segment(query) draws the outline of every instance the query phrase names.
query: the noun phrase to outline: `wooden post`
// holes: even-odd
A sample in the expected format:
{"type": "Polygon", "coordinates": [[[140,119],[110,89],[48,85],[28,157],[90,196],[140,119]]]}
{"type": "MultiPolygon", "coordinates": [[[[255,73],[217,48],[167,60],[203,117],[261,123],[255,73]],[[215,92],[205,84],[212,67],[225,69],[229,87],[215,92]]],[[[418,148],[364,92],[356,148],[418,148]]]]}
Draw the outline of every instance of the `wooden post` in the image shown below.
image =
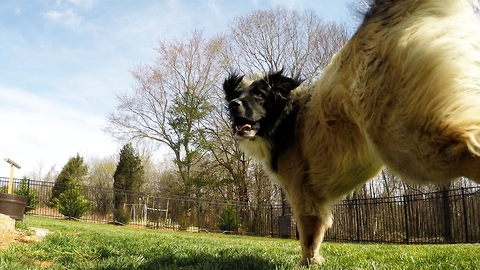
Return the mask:
{"type": "Polygon", "coordinates": [[[22,167],[12,160],[8,158],[5,158],[5,161],[11,165],[10,176],[7,193],[10,194],[12,194],[13,184],[13,179],[14,169],[15,167],[19,169],[22,167]]]}
{"type": "Polygon", "coordinates": [[[8,194],[12,194],[13,184],[13,180],[14,168],[16,168],[12,165],[11,164],[10,174],[10,178],[8,186],[8,190],[7,192],[8,194]]]}

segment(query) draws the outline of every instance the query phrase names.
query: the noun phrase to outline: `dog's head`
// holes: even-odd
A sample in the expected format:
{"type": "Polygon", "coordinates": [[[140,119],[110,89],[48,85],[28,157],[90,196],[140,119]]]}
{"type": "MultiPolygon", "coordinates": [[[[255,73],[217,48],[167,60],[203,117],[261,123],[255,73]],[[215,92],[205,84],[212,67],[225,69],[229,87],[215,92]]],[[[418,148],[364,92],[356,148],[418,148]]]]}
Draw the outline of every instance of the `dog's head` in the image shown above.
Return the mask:
{"type": "Polygon", "coordinates": [[[256,136],[264,136],[277,122],[289,99],[291,91],[299,86],[302,82],[297,78],[290,78],[283,75],[281,71],[267,74],[264,78],[249,82],[243,80],[243,76],[233,73],[224,81],[223,86],[225,93],[228,106],[234,134],[238,138],[252,139],[256,136]]]}

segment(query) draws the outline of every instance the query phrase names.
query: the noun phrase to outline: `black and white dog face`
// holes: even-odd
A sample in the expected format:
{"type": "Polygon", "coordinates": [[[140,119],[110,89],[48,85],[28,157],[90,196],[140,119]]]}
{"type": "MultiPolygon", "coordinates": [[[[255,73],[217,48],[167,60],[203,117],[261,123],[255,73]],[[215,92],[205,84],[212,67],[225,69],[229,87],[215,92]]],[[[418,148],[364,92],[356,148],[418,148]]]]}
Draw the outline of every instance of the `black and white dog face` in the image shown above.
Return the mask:
{"type": "Polygon", "coordinates": [[[228,104],[229,112],[232,123],[233,132],[238,139],[252,139],[256,136],[263,137],[277,123],[282,112],[289,99],[290,91],[299,86],[301,82],[297,79],[290,78],[282,75],[282,71],[267,74],[264,78],[249,82],[244,81],[243,77],[233,73],[224,81],[223,86],[228,104]]]}

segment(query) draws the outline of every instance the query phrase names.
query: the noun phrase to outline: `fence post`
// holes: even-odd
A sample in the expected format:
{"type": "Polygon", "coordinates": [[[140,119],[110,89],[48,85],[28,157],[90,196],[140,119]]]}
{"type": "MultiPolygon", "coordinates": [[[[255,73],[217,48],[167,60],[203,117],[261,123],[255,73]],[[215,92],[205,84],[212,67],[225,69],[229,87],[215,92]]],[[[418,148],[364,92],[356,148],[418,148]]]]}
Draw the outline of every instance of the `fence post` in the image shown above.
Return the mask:
{"type": "Polygon", "coordinates": [[[238,234],[238,229],[239,225],[238,227],[239,211],[239,205],[238,201],[234,204],[236,204],[236,214],[235,212],[236,216],[235,220],[236,230],[236,234],[238,234]]]}
{"type": "Polygon", "coordinates": [[[158,210],[159,208],[159,197],[158,193],[156,193],[155,202],[155,208],[154,212],[156,216],[156,229],[159,229],[159,221],[160,211],[158,210]]]}
{"type": "Polygon", "coordinates": [[[270,227],[271,235],[272,239],[274,237],[274,233],[273,218],[273,205],[271,205],[269,206],[270,210],[270,227]]]}
{"type": "Polygon", "coordinates": [[[69,193],[69,205],[70,203],[68,210],[69,208],[68,213],[69,211],[68,216],[70,220],[72,217],[71,210],[72,212],[73,204],[73,186],[70,182],[69,188],[68,186],[70,192],[69,193]]]}
{"type": "Polygon", "coordinates": [[[200,230],[200,212],[201,214],[200,207],[200,197],[198,197],[197,200],[197,226],[199,232],[200,230]]]}
{"type": "Polygon", "coordinates": [[[408,217],[408,195],[403,195],[404,207],[405,226],[405,240],[406,244],[409,244],[409,234],[408,217]]]}
{"type": "Polygon", "coordinates": [[[360,241],[360,225],[359,208],[358,199],[356,195],[355,197],[355,201],[356,217],[356,226],[357,240],[358,244],[360,241]]]}
{"type": "Polygon", "coordinates": [[[468,220],[466,203],[465,196],[465,188],[463,187],[461,188],[462,200],[463,209],[464,221],[465,238],[465,242],[468,243],[469,243],[469,239],[468,224],[468,220]]]}
{"type": "Polygon", "coordinates": [[[116,208],[117,197],[116,188],[113,188],[113,199],[112,201],[113,205],[112,210],[113,208],[112,215],[112,222],[114,225],[116,220],[115,217],[115,213],[117,209],[116,208]]]}
{"type": "Polygon", "coordinates": [[[28,207],[25,209],[29,210],[30,202],[31,198],[30,197],[30,181],[31,181],[29,177],[27,180],[27,205],[26,207],[28,207]]]}

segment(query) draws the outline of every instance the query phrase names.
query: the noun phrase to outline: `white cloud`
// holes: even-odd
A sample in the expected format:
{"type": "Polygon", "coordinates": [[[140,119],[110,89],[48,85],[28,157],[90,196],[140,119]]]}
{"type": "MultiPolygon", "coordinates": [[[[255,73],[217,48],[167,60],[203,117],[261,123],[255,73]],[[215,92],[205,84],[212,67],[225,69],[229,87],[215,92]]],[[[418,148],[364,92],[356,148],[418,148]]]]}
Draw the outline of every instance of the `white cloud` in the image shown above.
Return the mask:
{"type": "Polygon", "coordinates": [[[301,10],[304,8],[304,5],[302,0],[271,0],[271,4],[274,6],[278,6],[279,5],[284,6],[290,9],[294,9],[301,10]]]}
{"type": "Polygon", "coordinates": [[[46,12],[46,17],[52,21],[57,23],[61,23],[66,25],[66,26],[74,28],[80,24],[83,18],[74,13],[71,9],[67,9],[66,11],[62,12],[54,11],[50,11],[46,12]]]}
{"type": "Polygon", "coordinates": [[[176,9],[177,5],[179,4],[177,0],[168,0],[168,6],[172,9],[176,9]]]}
{"type": "Polygon", "coordinates": [[[216,0],[209,0],[208,3],[209,8],[212,10],[216,17],[222,17],[222,14],[218,5],[216,2],[216,0]]]}
{"type": "Polygon", "coordinates": [[[68,0],[69,2],[74,4],[80,7],[84,7],[88,8],[92,7],[95,2],[95,0],[68,0]]]}
{"type": "MultiPolygon", "coordinates": [[[[2,140],[0,140],[0,158],[10,157],[22,166],[22,170],[15,173],[15,177],[19,178],[37,169],[40,160],[48,167],[56,164],[59,170],[70,158],[78,153],[85,157],[97,156],[104,157],[117,153],[117,144],[100,129],[105,120],[102,115],[96,115],[72,107],[66,104],[59,104],[51,99],[16,89],[0,87],[0,119],[2,119],[2,140]]],[[[0,175],[6,175],[8,171],[8,164],[0,162],[0,175]]]]}

